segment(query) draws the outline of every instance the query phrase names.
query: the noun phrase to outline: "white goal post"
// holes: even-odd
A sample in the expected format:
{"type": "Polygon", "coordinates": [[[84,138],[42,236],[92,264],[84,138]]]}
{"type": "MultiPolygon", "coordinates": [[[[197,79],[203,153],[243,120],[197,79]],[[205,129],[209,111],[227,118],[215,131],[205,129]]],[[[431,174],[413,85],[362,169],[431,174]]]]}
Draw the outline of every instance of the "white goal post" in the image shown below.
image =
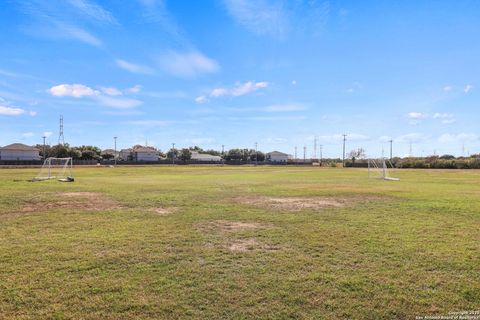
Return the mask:
{"type": "MultiPolygon", "coordinates": [[[[373,177],[391,181],[396,181],[401,180],[398,178],[390,177],[387,162],[385,159],[376,160],[374,159],[368,159],[368,177],[371,178],[373,177]]],[[[393,168],[392,162],[388,161],[388,164],[389,162],[391,168],[393,168]]]]}
{"type": "Polygon", "coordinates": [[[48,157],[44,162],[37,176],[32,179],[38,181],[56,179],[60,181],[69,182],[73,181],[72,170],[73,162],[71,157],[67,158],[62,158],[48,157]]]}

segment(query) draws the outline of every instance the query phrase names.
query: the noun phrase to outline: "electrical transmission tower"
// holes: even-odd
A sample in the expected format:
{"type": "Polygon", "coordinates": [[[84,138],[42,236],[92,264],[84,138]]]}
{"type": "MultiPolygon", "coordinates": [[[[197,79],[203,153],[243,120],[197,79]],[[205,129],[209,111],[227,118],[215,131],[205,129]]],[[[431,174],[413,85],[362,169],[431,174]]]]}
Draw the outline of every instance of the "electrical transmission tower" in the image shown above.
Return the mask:
{"type": "Polygon", "coordinates": [[[60,115],[59,126],[59,132],[58,143],[59,145],[63,145],[65,144],[64,137],[64,130],[63,115],[60,115]]]}

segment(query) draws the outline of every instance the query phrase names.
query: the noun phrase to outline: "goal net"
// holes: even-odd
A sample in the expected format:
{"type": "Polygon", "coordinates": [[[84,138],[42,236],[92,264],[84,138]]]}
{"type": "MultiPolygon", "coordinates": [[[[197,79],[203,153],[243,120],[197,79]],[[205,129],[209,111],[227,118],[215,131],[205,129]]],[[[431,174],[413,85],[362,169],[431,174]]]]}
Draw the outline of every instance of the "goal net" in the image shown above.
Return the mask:
{"type": "Polygon", "coordinates": [[[60,181],[73,181],[72,170],[72,158],[60,158],[48,157],[44,162],[41,168],[39,173],[37,175],[33,180],[39,181],[44,180],[56,179],[60,181]]]}
{"type": "Polygon", "coordinates": [[[390,176],[389,173],[388,164],[390,165],[390,169],[394,167],[390,161],[383,159],[377,160],[373,159],[369,159],[368,162],[368,177],[371,178],[379,178],[385,180],[396,181],[400,180],[399,178],[395,178],[390,176]]]}

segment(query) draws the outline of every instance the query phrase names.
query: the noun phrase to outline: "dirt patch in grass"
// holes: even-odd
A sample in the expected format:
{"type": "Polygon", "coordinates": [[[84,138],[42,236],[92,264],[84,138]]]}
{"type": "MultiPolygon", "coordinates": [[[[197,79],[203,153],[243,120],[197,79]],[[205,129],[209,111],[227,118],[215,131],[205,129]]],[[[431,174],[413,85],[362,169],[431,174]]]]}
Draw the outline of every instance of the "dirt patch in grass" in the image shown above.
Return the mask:
{"type": "Polygon", "coordinates": [[[237,252],[260,251],[258,250],[267,251],[275,251],[280,249],[279,247],[266,244],[254,238],[249,238],[247,239],[238,239],[234,240],[229,243],[228,248],[230,251],[237,252]]]}
{"type": "Polygon", "coordinates": [[[307,209],[318,209],[326,207],[344,207],[349,205],[349,201],[353,201],[351,200],[323,197],[273,197],[259,196],[257,197],[247,197],[235,198],[238,202],[251,205],[281,210],[296,211],[307,209]]]}
{"type": "Polygon", "coordinates": [[[58,193],[53,193],[43,194],[31,200],[25,205],[21,209],[20,211],[25,213],[32,212],[40,212],[55,209],[77,209],[81,211],[90,211],[113,210],[123,208],[117,202],[101,193],[89,192],[60,192],[58,193]]]}
{"type": "Polygon", "coordinates": [[[174,208],[159,207],[155,208],[150,208],[149,211],[155,213],[156,215],[163,216],[167,216],[175,212],[178,209],[174,208]]]}
{"type": "Polygon", "coordinates": [[[223,220],[219,220],[211,222],[199,224],[198,226],[202,231],[210,233],[216,233],[237,232],[247,230],[261,229],[265,229],[271,227],[267,225],[254,222],[227,221],[223,220]]]}

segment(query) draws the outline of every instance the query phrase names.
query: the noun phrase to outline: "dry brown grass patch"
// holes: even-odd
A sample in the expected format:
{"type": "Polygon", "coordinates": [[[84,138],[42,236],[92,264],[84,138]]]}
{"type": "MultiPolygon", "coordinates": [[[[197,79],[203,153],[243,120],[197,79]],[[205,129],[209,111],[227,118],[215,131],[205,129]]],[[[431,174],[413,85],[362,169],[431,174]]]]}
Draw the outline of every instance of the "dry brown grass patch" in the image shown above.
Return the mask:
{"type": "Polygon", "coordinates": [[[214,232],[218,233],[219,232],[235,232],[247,230],[262,229],[269,228],[268,225],[252,222],[227,221],[223,220],[216,221],[205,223],[200,224],[198,227],[204,231],[214,232]]]}
{"type": "Polygon", "coordinates": [[[257,239],[253,238],[250,238],[246,239],[238,239],[231,241],[231,242],[228,246],[229,250],[232,251],[236,252],[259,251],[259,250],[266,251],[274,251],[279,250],[279,247],[266,244],[257,240],[257,239]]]}
{"type": "Polygon", "coordinates": [[[118,209],[122,208],[117,202],[101,193],[89,192],[61,192],[57,193],[53,193],[43,194],[29,201],[21,210],[21,212],[40,212],[55,209],[77,209],[81,211],[96,211],[118,209]],[[42,196],[44,195],[49,195],[48,199],[42,196]]]}
{"type": "Polygon", "coordinates": [[[149,212],[150,211],[160,216],[167,216],[175,212],[176,210],[176,208],[168,208],[162,207],[158,207],[156,208],[150,208],[149,212]]]}
{"type": "Polygon", "coordinates": [[[326,207],[344,207],[349,204],[347,199],[342,199],[323,197],[276,197],[259,196],[255,197],[245,197],[237,198],[237,201],[246,204],[282,210],[297,211],[307,209],[318,209],[326,207]]]}

